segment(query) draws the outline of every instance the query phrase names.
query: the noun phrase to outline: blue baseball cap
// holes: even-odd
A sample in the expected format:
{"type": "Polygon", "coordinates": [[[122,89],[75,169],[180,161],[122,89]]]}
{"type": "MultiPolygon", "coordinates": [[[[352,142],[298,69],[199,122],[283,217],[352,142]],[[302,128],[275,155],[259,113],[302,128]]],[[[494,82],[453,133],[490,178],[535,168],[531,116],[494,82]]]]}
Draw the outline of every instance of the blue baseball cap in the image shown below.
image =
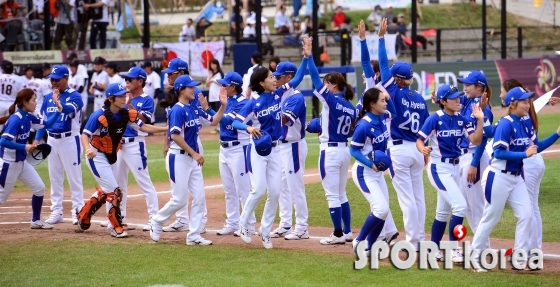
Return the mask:
{"type": "Polygon", "coordinates": [[[59,65],[57,65],[53,67],[50,74],[50,78],[53,79],[58,80],[67,77],[69,77],[69,70],[65,66],[59,65]]]}
{"type": "Polygon", "coordinates": [[[200,82],[196,81],[195,81],[188,75],[181,75],[183,76],[179,76],[175,81],[174,86],[174,90],[176,91],[183,87],[195,87],[201,84],[200,82]]]}
{"type": "Polygon", "coordinates": [[[241,76],[238,73],[234,72],[228,72],[223,79],[221,79],[217,80],[218,83],[225,86],[236,86],[241,87],[243,84],[243,80],[241,76]]]}
{"type": "Polygon", "coordinates": [[[534,96],[534,94],[535,93],[526,91],[524,88],[520,87],[515,87],[507,92],[504,101],[505,105],[508,106],[514,101],[523,100],[530,98],[534,96]]]}
{"type": "Polygon", "coordinates": [[[164,73],[172,73],[178,71],[188,71],[188,65],[186,62],[179,58],[173,58],[169,63],[169,64],[168,68],[162,71],[164,73]]]}
{"type": "Polygon", "coordinates": [[[297,70],[297,66],[295,64],[285,61],[287,62],[280,62],[277,66],[276,71],[272,74],[275,76],[280,76],[287,75],[291,74],[291,75],[295,74],[297,70]]]}
{"type": "Polygon", "coordinates": [[[306,131],[310,133],[321,133],[322,131],[321,122],[321,118],[313,118],[309,123],[306,128],[306,131]]]}
{"type": "Polygon", "coordinates": [[[392,163],[390,157],[385,153],[379,150],[373,150],[368,156],[369,158],[374,164],[377,167],[378,171],[384,171],[391,167],[392,163]]]}
{"type": "Polygon", "coordinates": [[[468,75],[464,78],[457,79],[458,83],[469,84],[477,84],[486,87],[488,84],[487,80],[483,73],[479,71],[475,70],[471,70],[468,75]]]}
{"type": "Polygon", "coordinates": [[[438,104],[441,100],[446,99],[454,99],[458,97],[463,94],[463,92],[458,90],[458,88],[451,85],[442,85],[438,90],[436,95],[438,104]]]}
{"type": "Polygon", "coordinates": [[[108,86],[106,90],[106,94],[107,98],[112,97],[120,96],[126,94],[127,90],[120,84],[117,83],[113,83],[108,86]]]}
{"type": "Polygon", "coordinates": [[[391,72],[393,76],[405,80],[412,79],[413,75],[413,70],[411,66],[407,63],[403,62],[395,62],[391,68],[391,72]]]}
{"type": "Polygon", "coordinates": [[[270,135],[264,131],[261,131],[262,134],[258,139],[256,138],[253,139],[255,150],[260,156],[267,156],[271,153],[272,147],[272,141],[270,135]]]}
{"type": "Polygon", "coordinates": [[[138,67],[132,67],[128,72],[128,73],[124,75],[124,78],[133,79],[141,79],[145,80],[147,79],[147,75],[145,71],[142,68],[138,67]]]}

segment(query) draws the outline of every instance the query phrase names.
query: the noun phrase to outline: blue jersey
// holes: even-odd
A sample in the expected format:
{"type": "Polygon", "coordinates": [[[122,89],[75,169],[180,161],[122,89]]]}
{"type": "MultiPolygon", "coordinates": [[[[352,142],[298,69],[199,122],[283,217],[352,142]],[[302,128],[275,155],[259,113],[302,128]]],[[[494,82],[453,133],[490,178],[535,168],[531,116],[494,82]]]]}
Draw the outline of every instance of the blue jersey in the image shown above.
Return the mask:
{"type": "Polygon", "coordinates": [[[260,124],[260,130],[267,132],[273,141],[280,139],[281,129],[281,96],[284,89],[280,88],[278,90],[272,93],[265,92],[260,94],[257,99],[250,99],[240,111],[237,115],[235,120],[240,121],[246,125],[249,120],[254,119],[260,124]]]}
{"type": "Polygon", "coordinates": [[[383,85],[389,94],[395,106],[395,114],[391,123],[391,127],[390,132],[392,141],[400,139],[415,142],[417,138],[417,133],[424,124],[429,115],[426,103],[423,97],[416,92],[407,87],[400,88],[396,83],[389,67],[384,38],[379,38],[379,63],[381,76],[383,85]]]}
{"type": "Polygon", "coordinates": [[[174,149],[183,150],[180,146],[171,139],[171,134],[179,134],[194,151],[198,153],[199,151],[197,140],[199,132],[202,126],[198,112],[198,108],[191,105],[186,105],[178,101],[171,109],[168,120],[169,130],[168,132],[170,145],[170,149],[174,149]]]}
{"type": "MultiPolygon", "coordinates": [[[[493,146],[494,154],[489,165],[500,170],[504,170],[514,172],[522,172],[523,158],[505,160],[495,158],[496,153],[499,149],[511,152],[517,152],[524,153],[528,147],[534,144],[538,144],[537,136],[533,129],[529,129],[526,124],[522,123],[521,118],[511,114],[501,118],[495,129],[493,146]]],[[[527,123],[527,120],[522,121],[527,123]]]]}
{"type": "MultiPolygon", "coordinates": [[[[96,135],[102,137],[106,136],[109,132],[107,127],[103,127],[99,121],[99,117],[104,116],[104,108],[101,108],[90,115],[82,133],[90,137],[96,135]]],[[[137,130],[144,124],[138,117],[135,122],[130,122],[127,124],[127,128],[130,127],[137,130]]],[[[116,113],[113,113],[114,118],[119,121],[122,119],[120,112],[116,113]]]]}
{"type": "Polygon", "coordinates": [[[0,158],[6,161],[16,162],[21,161],[26,159],[27,153],[25,149],[31,130],[37,130],[43,128],[43,121],[35,116],[20,109],[18,109],[15,113],[10,116],[5,124],[4,130],[1,139],[2,145],[0,148],[0,158]],[[4,142],[9,142],[16,143],[18,147],[17,149],[8,148],[4,142]]]}
{"type": "Polygon", "coordinates": [[[356,118],[356,111],[354,106],[340,94],[333,95],[324,84],[318,89],[314,90],[314,93],[318,98],[322,104],[321,119],[321,134],[319,138],[320,143],[337,142],[347,142],[347,139],[352,135],[351,130],[352,125],[356,118]]]}
{"type": "MultiPolygon", "coordinates": [[[[147,122],[144,123],[150,124],[152,123],[153,115],[155,109],[154,104],[154,100],[150,96],[146,94],[142,94],[142,95],[135,97],[131,99],[131,103],[137,111],[146,117],[147,122]]],[[[124,137],[135,137],[139,135],[142,136],[147,136],[147,133],[142,132],[136,130],[131,127],[127,127],[123,136],[124,137]]]]}
{"type": "MultiPolygon", "coordinates": [[[[473,98],[470,99],[466,97],[461,97],[461,115],[462,115],[470,119],[474,129],[476,129],[477,125],[477,119],[473,116],[472,109],[472,104],[479,104],[481,97],[473,98]]],[[[493,115],[491,110],[488,105],[483,111],[485,119],[484,122],[484,127],[492,125],[493,120],[493,115]]],[[[467,138],[464,138],[461,144],[461,148],[474,148],[477,146],[470,142],[467,138]]],[[[484,135],[483,143],[490,136],[484,135]]]]}
{"type": "Polygon", "coordinates": [[[282,114],[287,118],[287,123],[282,126],[282,130],[281,134],[280,139],[286,141],[298,141],[305,138],[306,109],[306,102],[303,95],[299,91],[295,90],[292,94],[288,96],[284,96],[282,106],[282,114]]]}
{"type": "Polygon", "coordinates": [[[446,113],[442,110],[439,110],[428,117],[421,130],[419,131],[417,136],[423,141],[430,140],[432,148],[431,156],[438,158],[458,158],[462,154],[460,146],[463,138],[468,136],[474,132],[471,121],[467,118],[457,113],[451,116],[446,113]]]}
{"type": "Polygon", "coordinates": [[[386,152],[389,136],[389,132],[386,126],[391,117],[389,111],[382,115],[375,115],[369,112],[357,123],[355,128],[351,143],[351,147],[361,149],[362,154],[366,155],[375,150],[386,152]]]}
{"type": "MultiPolygon", "coordinates": [[[[242,130],[238,130],[233,128],[232,124],[237,115],[246,104],[249,100],[242,94],[239,94],[228,98],[228,104],[224,112],[224,114],[220,122],[220,141],[233,141],[238,140],[244,142],[248,142],[250,136],[246,131],[242,130]]],[[[251,123],[248,124],[251,125],[251,123]]]]}
{"type": "MultiPolygon", "coordinates": [[[[83,103],[81,94],[70,88],[68,88],[61,92],[59,99],[63,109],[58,120],[53,124],[54,125],[46,130],[51,133],[59,133],[72,132],[79,133],[81,126],[82,111],[83,103]]],[[[44,119],[50,118],[52,114],[56,113],[58,110],[52,98],[53,94],[51,92],[45,96],[41,109],[41,114],[44,119]]]]}

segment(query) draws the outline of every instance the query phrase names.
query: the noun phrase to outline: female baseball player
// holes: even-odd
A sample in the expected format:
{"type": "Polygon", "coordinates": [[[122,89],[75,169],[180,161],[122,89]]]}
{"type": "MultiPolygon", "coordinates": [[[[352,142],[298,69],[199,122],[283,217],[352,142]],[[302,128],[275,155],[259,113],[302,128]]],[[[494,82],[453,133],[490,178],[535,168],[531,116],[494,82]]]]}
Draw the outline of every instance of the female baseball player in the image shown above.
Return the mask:
{"type": "MultiPolygon", "coordinates": [[[[473,233],[475,233],[484,208],[484,200],[482,188],[480,181],[481,175],[487,167],[490,159],[488,154],[485,152],[485,148],[489,138],[484,133],[481,144],[477,146],[473,144],[465,137],[460,144],[463,154],[460,158],[460,170],[461,178],[459,186],[467,204],[465,211],[466,216],[473,233]]],[[[465,117],[471,119],[474,128],[476,128],[476,121],[473,117],[471,108],[473,104],[479,105],[483,112],[485,117],[484,122],[484,127],[491,127],[493,120],[493,115],[489,105],[486,104],[491,100],[492,92],[491,87],[488,85],[486,77],[479,71],[473,70],[464,78],[456,80],[460,83],[463,83],[465,95],[460,97],[461,105],[461,109],[460,113],[465,117]]]]}
{"type": "Polygon", "coordinates": [[[96,111],[90,116],[81,136],[81,141],[87,160],[87,164],[100,187],[77,213],[79,230],[84,231],[90,228],[92,215],[107,202],[107,216],[110,223],[107,227],[110,232],[111,236],[119,238],[127,237],[126,226],[122,221],[121,208],[120,204],[123,196],[121,189],[117,183],[115,165],[121,145],[121,141],[127,126],[131,126],[144,132],[154,133],[167,131],[167,127],[158,127],[146,124],[138,117],[138,110],[127,110],[126,88],[119,84],[110,84],[106,90],[106,99],[104,107],[96,111]]]}
{"type": "MultiPolygon", "coordinates": [[[[524,160],[533,156],[552,145],[560,136],[560,127],[546,139],[539,141],[534,130],[529,128],[522,122],[522,118],[529,115],[530,105],[529,99],[534,96],[534,93],[528,92],[521,87],[514,87],[507,92],[504,99],[508,114],[501,119],[496,127],[494,132],[493,155],[489,166],[483,174],[482,183],[486,201],[483,215],[473,239],[472,249],[481,252],[493,229],[500,220],[505,204],[509,204],[518,220],[516,227],[515,242],[513,249],[524,249],[528,254],[531,247],[532,239],[528,234],[533,231],[533,212],[531,196],[521,175],[523,171],[524,160]]],[[[474,266],[475,271],[486,271],[478,266],[474,266]]]]}
{"type": "MultiPolygon", "coordinates": [[[[294,81],[277,89],[277,80],[268,68],[258,67],[253,70],[250,80],[250,90],[258,94],[258,97],[251,98],[238,114],[233,122],[233,128],[240,130],[246,130],[251,136],[251,141],[247,153],[247,162],[251,180],[252,190],[244,205],[240,221],[240,234],[243,241],[247,243],[251,243],[250,217],[268,188],[268,195],[261,222],[260,232],[262,239],[263,246],[268,249],[273,248],[270,235],[278,206],[282,183],[282,162],[275,159],[281,154],[278,148],[282,122],[288,122],[282,113],[282,100],[288,90],[291,89],[290,84],[300,84],[294,81]],[[260,125],[260,129],[246,124],[254,117],[260,125]]],[[[304,43],[305,58],[309,57],[310,45],[310,40],[306,39],[308,43],[304,43]]],[[[299,69],[305,69],[303,63],[299,69]]]]}
{"type": "MultiPolygon", "coordinates": [[[[71,192],[73,224],[77,224],[77,219],[74,212],[84,205],[84,199],[82,180],[81,151],[79,135],[82,117],[82,96],[76,91],[68,86],[69,71],[65,66],[59,65],[53,67],[50,76],[50,80],[54,89],[60,90],[60,100],[63,104],[63,109],[58,121],[50,127],[38,130],[35,136],[35,142],[41,141],[46,130],[48,137],[47,142],[52,148],[48,163],[49,175],[51,183],[51,216],[45,221],[50,224],[63,223],[64,173],[66,173],[71,192]]],[[[43,118],[50,118],[52,114],[57,112],[56,104],[52,100],[53,94],[47,94],[44,98],[43,104],[41,108],[41,114],[43,118]]]]}
{"type": "MultiPolygon", "coordinates": [[[[379,46],[378,55],[382,82],[395,105],[396,113],[391,122],[390,131],[391,138],[388,144],[388,153],[392,162],[392,166],[389,170],[393,185],[397,194],[400,206],[403,213],[403,218],[406,240],[418,248],[419,242],[424,241],[424,235],[426,211],[423,180],[423,170],[427,160],[415,147],[418,132],[425,122],[429,115],[426,103],[423,97],[415,91],[410,89],[413,75],[411,66],[403,62],[397,62],[389,69],[384,36],[387,29],[387,19],[383,19],[379,31],[379,46]]],[[[392,238],[386,238],[389,242],[392,238]]]]}
{"type": "Polygon", "coordinates": [[[169,116],[169,125],[170,147],[166,159],[167,168],[171,182],[172,198],[151,220],[150,236],[155,243],[159,241],[163,224],[178,210],[188,204],[189,193],[193,196],[193,203],[189,225],[189,231],[186,241],[187,245],[211,245],[212,241],[201,238],[202,222],[206,206],[202,173],[202,166],[205,160],[198,152],[197,138],[202,123],[208,124],[214,121],[220,121],[227,105],[225,89],[220,94],[222,105],[214,117],[204,117],[198,107],[190,104],[196,95],[194,87],[200,85],[200,82],[194,81],[189,75],[182,75],[175,80],[174,89],[178,94],[179,101],[173,106],[169,116]]]}
{"type": "Polygon", "coordinates": [[[12,191],[17,179],[30,188],[33,193],[31,200],[32,214],[31,229],[51,229],[54,227],[40,219],[42,205],[44,196],[45,186],[35,169],[25,160],[28,152],[33,152],[38,144],[26,144],[31,130],[41,128],[43,125],[50,126],[55,122],[63,109],[58,97],[58,89],[53,99],[53,101],[57,108],[57,112],[52,114],[50,118],[45,122],[32,115],[36,108],[36,96],[32,90],[28,88],[24,88],[17,93],[15,100],[8,110],[9,115],[0,118],[0,124],[5,125],[0,141],[0,204],[5,204],[12,191]]]}
{"type": "MultiPolygon", "coordinates": [[[[428,174],[431,184],[438,192],[436,214],[432,227],[432,236],[431,241],[435,242],[438,246],[444,234],[450,215],[452,215],[449,224],[449,241],[458,241],[453,233],[454,227],[462,223],[465,215],[466,201],[458,186],[460,178],[459,167],[461,153],[460,144],[465,135],[474,145],[480,145],[482,139],[484,114],[478,105],[472,104],[472,114],[477,120],[477,125],[475,130],[470,119],[460,114],[460,97],[462,93],[455,87],[448,85],[444,85],[437,90],[437,100],[441,109],[429,117],[419,132],[416,144],[418,150],[426,156],[430,156],[430,161],[428,165],[428,174]],[[431,140],[431,146],[424,145],[427,140],[431,140]]],[[[452,258],[453,262],[463,262],[463,256],[459,250],[455,248],[452,258]]],[[[441,250],[436,258],[441,261],[443,257],[441,250]]]]}
{"type": "Polygon", "coordinates": [[[325,191],[334,230],[330,237],[322,239],[320,243],[325,245],[344,244],[353,240],[351,228],[351,215],[350,206],[346,194],[347,173],[350,160],[350,155],[347,146],[347,139],[352,135],[352,126],[356,117],[355,107],[350,102],[354,97],[353,89],[340,73],[333,72],[329,73],[321,80],[312,57],[308,63],[309,72],[315,88],[314,94],[322,104],[321,119],[321,127],[322,131],[319,137],[320,147],[319,169],[325,191]]]}
{"type": "Polygon", "coordinates": [[[378,238],[390,213],[388,191],[383,172],[390,167],[390,160],[386,153],[389,132],[387,128],[388,122],[394,112],[394,106],[388,95],[377,88],[371,88],[366,91],[363,96],[363,105],[358,115],[357,124],[355,126],[350,148],[350,153],[356,160],[352,169],[352,177],[354,182],[369,203],[371,212],[367,216],[358,236],[353,241],[354,248],[359,241],[368,240],[368,242],[366,250],[370,250],[371,246],[378,238]]]}
{"type": "Polygon", "coordinates": [[[91,83],[89,89],[88,88],[89,94],[94,94],[94,111],[98,110],[104,106],[105,96],[104,92],[109,84],[110,79],[108,74],[104,69],[104,65],[106,64],[106,60],[101,57],[96,57],[94,60],[94,72],[91,79],[91,83]]]}
{"type": "MultiPolygon", "coordinates": [[[[365,36],[366,30],[365,23],[361,19],[359,26],[359,33],[361,49],[361,62],[364,72],[364,78],[366,87],[365,91],[369,91],[368,90],[381,82],[379,63],[376,61],[372,63],[370,60],[369,50],[365,36]]],[[[399,234],[391,214],[390,210],[380,235],[379,240],[385,240],[388,245],[392,242],[391,241],[397,238],[399,234]]],[[[363,107],[363,99],[365,92],[363,93],[356,105],[356,113],[359,114],[363,107]]]]}

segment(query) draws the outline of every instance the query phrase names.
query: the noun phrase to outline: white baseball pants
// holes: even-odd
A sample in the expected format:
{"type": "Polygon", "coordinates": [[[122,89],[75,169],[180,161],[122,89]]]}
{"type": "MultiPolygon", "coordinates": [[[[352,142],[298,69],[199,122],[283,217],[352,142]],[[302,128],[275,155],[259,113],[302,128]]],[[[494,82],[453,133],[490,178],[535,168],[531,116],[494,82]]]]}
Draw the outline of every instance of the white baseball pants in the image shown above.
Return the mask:
{"type": "MultiPolygon", "coordinates": [[[[250,189],[250,178],[246,161],[246,151],[249,146],[240,144],[238,145],[225,148],[220,145],[219,162],[219,166],[220,174],[225,195],[226,211],[227,220],[224,227],[236,230],[239,228],[241,209],[244,205],[249,195],[250,189]]],[[[249,219],[249,224],[254,225],[256,221],[254,212],[249,219]]]]}
{"type": "Polygon", "coordinates": [[[484,207],[484,195],[481,182],[482,175],[488,166],[490,158],[486,152],[483,153],[477,170],[476,182],[473,184],[467,182],[467,174],[476,148],[471,148],[468,152],[460,157],[460,164],[459,162],[461,177],[459,184],[460,189],[467,203],[467,207],[465,210],[465,214],[473,234],[475,233],[483,213],[484,207]]]}
{"type": "Polygon", "coordinates": [[[365,167],[357,162],[355,162],[352,168],[352,177],[355,184],[360,190],[368,202],[370,207],[370,211],[377,217],[384,220],[390,216],[389,199],[388,189],[382,172],[377,172],[370,168],[365,167]]]}
{"type": "Polygon", "coordinates": [[[296,142],[280,143],[280,150],[282,165],[282,185],[279,203],[279,210],[280,222],[279,226],[287,229],[292,227],[292,205],[295,210],[296,220],[295,230],[302,231],[306,231],[308,226],[308,208],[306,199],[304,179],[305,163],[308,151],[307,144],[304,138],[296,142]]]}
{"type": "Polygon", "coordinates": [[[339,143],[339,145],[335,147],[330,147],[326,144],[320,144],[319,171],[322,181],[322,185],[324,189],[329,208],[334,208],[341,207],[341,204],[348,202],[346,191],[346,186],[348,175],[348,171],[350,160],[350,155],[348,147],[343,143],[339,143]]]}
{"type": "MultiPolygon", "coordinates": [[[[189,221],[188,204],[187,204],[176,212],[176,216],[177,220],[179,220],[184,223],[188,223],[189,221]]],[[[199,150],[199,154],[203,156],[204,156],[204,151],[202,143],[200,137],[197,137],[197,142],[199,150]]],[[[205,227],[208,219],[207,218],[207,213],[206,204],[203,218],[202,223],[202,227],[205,227]]]]}
{"type": "Polygon", "coordinates": [[[259,155],[252,146],[252,140],[247,152],[247,162],[249,166],[250,177],[252,189],[246,201],[241,215],[240,222],[241,227],[246,228],[250,228],[250,219],[260,201],[268,189],[268,194],[261,221],[261,234],[270,234],[275,218],[278,206],[282,181],[281,175],[282,171],[282,164],[278,159],[280,152],[278,146],[272,147],[272,151],[269,155],[264,157],[259,155]]]}
{"type": "MultiPolygon", "coordinates": [[[[110,193],[115,191],[119,187],[117,181],[115,177],[116,172],[116,168],[115,164],[109,164],[108,160],[105,154],[92,147],[91,148],[97,151],[97,155],[91,159],[86,159],[87,164],[89,168],[100,187],[104,193],[110,193]]],[[[106,210],[107,215],[112,207],[112,204],[105,204],[106,210]]]]}
{"type": "Polygon", "coordinates": [[[441,222],[448,222],[452,214],[458,217],[464,217],[467,204],[465,199],[458,186],[460,179],[460,168],[458,164],[457,165],[441,162],[440,158],[432,158],[429,164],[428,173],[429,180],[438,193],[435,219],[441,222]]]}
{"type": "Polygon", "coordinates": [[[104,102],[106,99],[106,97],[104,96],[99,96],[95,95],[94,100],[94,107],[93,111],[96,111],[100,109],[104,106],[104,102]]]}
{"type": "MultiPolygon", "coordinates": [[[[15,102],[11,101],[0,101],[0,117],[3,116],[9,115],[9,110],[10,106],[15,102]]],[[[0,125],[0,130],[2,130],[4,126],[5,125],[0,125]]],[[[14,99],[15,101],[15,96],[14,99]]]]}
{"type": "Polygon", "coordinates": [[[35,196],[44,196],[45,185],[35,169],[25,160],[17,162],[5,161],[0,157],[0,204],[5,204],[14,187],[17,180],[19,180],[31,190],[35,196]]]}
{"type": "Polygon", "coordinates": [[[171,182],[171,198],[159,212],[151,219],[162,225],[175,213],[180,209],[189,203],[189,192],[193,199],[189,225],[189,232],[187,235],[187,241],[193,241],[199,239],[203,227],[202,220],[206,207],[202,169],[194,159],[186,153],[182,154],[176,149],[170,149],[166,157],[166,166],[171,182]]]}
{"type": "MultiPolygon", "coordinates": [[[[393,186],[396,192],[399,204],[403,214],[403,219],[406,241],[412,243],[417,249],[420,242],[425,240],[425,231],[426,209],[423,180],[424,165],[424,157],[416,148],[415,142],[402,140],[402,144],[392,146],[386,151],[390,157],[392,162],[392,166],[389,170],[393,186]]],[[[383,235],[386,228],[390,228],[391,222],[387,221],[381,235],[383,235]]]]}
{"type": "Polygon", "coordinates": [[[157,193],[150,177],[147,164],[147,145],[146,145],[144,136],[136,136],[132,142],[123,143],[117,155],[117,161],[115,164],[117,182],[123,194],[122,200],[120,205],[123,218],[126,217],[127,191],[129,170],[131,171],[138,185],[145,197],[147,205],[148,214],[150,218],[156,214],[159,208],[157,193]]]}
{"type": "Polygon", "coordinates": [[[530,248],[537,248],[542,250],[542,220],[538,201],[539,197],[540,186],[545,170],[545,164],[541,154],[536,154],[533,156],[523,160],[523,168],[525,184],[530,198],[533,214],[533,219],[531,232],[528,234],[531,239],[530,248]]]}
{"type": "MultiPolygon", "coordinates": [[[[66,172],[66,177],[68,181],[71,193],[72,209],[76,209],[80,210],[84,204],[84,193],[82,181],[82,171],[81,167],[82,151],[79,135],[73,135],[68,137],[57,139],[49,136],[47,142],[51,147],[51,152],[48,158],[48,167],[51,186],[51,209],[53,213],[63,214],[64,180],[64,175],[66,172]]],[[[114,179],[114,174],[110,176],[114,179]]],[[[109,191],[114,191],[114,188],[109,191]]]]}
{"type": "Polygon", "coordinates": [[[509,174],[503,173],[499,170],[492,167],[488,167],[483,174],[482,184],[486,200],[483,215],[473,239],[472,249],[483,250],[487,241],[492,231],[499,221],[502,215],[506,203],[511,207],[518,220],[516,227],[514,249],[524,249],[528,254],[531,247],[531,238],[527,235],[532,232],[533,212],[531,205],[531,200],[522,176],[516,176],[509,174]]]}

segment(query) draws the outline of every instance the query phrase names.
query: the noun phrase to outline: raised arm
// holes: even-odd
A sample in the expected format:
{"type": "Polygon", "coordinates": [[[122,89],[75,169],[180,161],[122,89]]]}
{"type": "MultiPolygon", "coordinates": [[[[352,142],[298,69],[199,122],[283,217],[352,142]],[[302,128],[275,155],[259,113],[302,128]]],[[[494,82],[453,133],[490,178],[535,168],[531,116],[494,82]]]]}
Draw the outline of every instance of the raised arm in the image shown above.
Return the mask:
{"type": "Polygon", "coordinates": [[[308,62],[308,66],[311,79],[315,89],[319,89],[323,84],[323,83],[320,77],[317,69],[314,62],[313,58],[312,57],[308,62]]]}
{"type": "Polygon", "coordinates": [[[379,45],[378,50],[378,55],[379,65],[381,77],[382,82],[384,83],[388,81],[392,78],[392,74],[390,70],[388,60],[387,53],[385,45],[384,37],[387,27],[387,20],[385,17],[380,24],[378,44],[379,45]]]}
{"type": "MultiPolygon", "coordinates": [[[[368,48],[365,34],[366,32],[365,24],[363,20],[361,20],[358,28],[359,30],[359,34],[361,49],[361,62],[364,73],[366,80],[366,85],[367,83],[367,79],[372,78],[374,75],[374,71],[372,66],[368,48]]],[[[368,88],[372,88],[370,87],[365,87],[368,88]]]]}
{"type": "Polygon", "coordinates": [[[305,56],[304,57],[301,63],[296,72],[295,76],[289,81],[289,85],[293,88],[295,88],[300,84],[303,79],[308,65],[309,55],[305,56]]]}

